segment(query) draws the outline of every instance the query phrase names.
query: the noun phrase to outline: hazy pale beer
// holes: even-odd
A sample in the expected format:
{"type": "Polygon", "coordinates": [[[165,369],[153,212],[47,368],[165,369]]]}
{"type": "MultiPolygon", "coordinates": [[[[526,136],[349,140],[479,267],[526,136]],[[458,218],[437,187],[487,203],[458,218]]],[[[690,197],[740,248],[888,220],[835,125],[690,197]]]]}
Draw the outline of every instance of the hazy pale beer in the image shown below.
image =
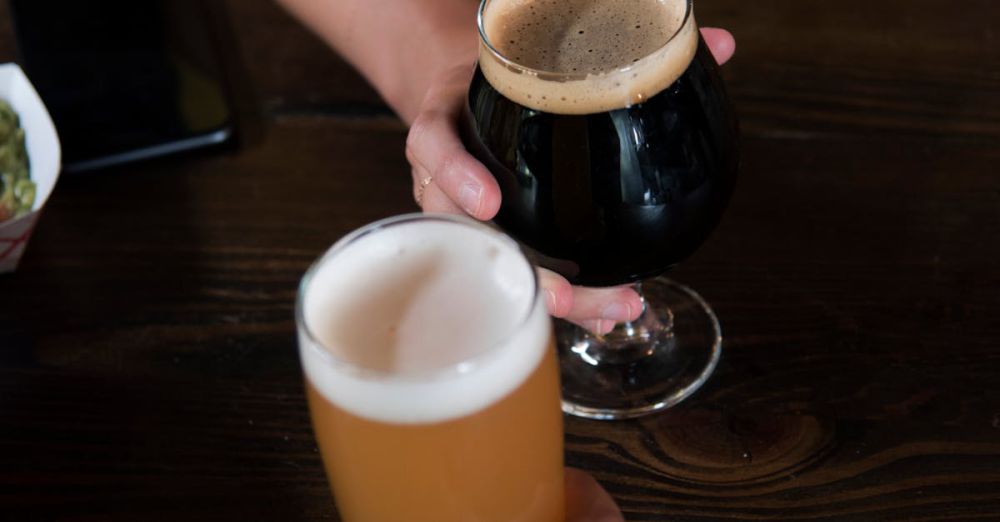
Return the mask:
{"type": "Polygon", "coordinates": [[[394,218],[365,227],[338,242],[307,273],[300,288],[297,315],[300,348],[315,433],[340,514],[346,522],[371,521],[560,521],[564,518],[562,428],[557,371],[550,322],[537,285],[534,270],[513,241],[485,226],[462,218],[415,216],[394,218]]]}

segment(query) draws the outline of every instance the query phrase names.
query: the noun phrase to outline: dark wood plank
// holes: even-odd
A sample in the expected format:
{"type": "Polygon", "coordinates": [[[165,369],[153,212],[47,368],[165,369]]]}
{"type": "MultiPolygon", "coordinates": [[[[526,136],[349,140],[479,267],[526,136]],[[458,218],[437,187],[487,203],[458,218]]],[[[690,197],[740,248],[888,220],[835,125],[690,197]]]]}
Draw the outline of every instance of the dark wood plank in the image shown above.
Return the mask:
{"type": "Polygon", "coordinates": [[[234,28],[239,38],[244,60],[265,107],[269,112],[284,113],[326,113],[360,115],[389,112],[376,92],[357,73],[318,38],[293,19],[279,6],[269,0],[227,0],[234,28]]]}
{"type": "MultiPolygon", "coordinates": [[[[835,520],[1000,514],[1000,386],[1000,302],[995,291],[1000,281],[993,256],[1000,241],[1000,187],[990,168],[1000,157],[994,147],[926,140],[824,141],[753,139],[746,141],[744,181],[725,224],[708,245],[674,275],[710,298],[723,320],[727,337],[724,361],[706,389],[680,408],[646,420],[621,424],[567,420],[567,462],[594,471],[634,520],[700,520],[786,517],[835,520]]],[[[318,118],[283,118],[262,148],[237,156],[178,160],[106,175],[65,179],[54,197],[19,274],[0,278],[0,294],[19,297],[0,305],[0,439],[0,502],[19,513],[94,520],[163,519],[227,520],[259,512],[272,519],[317,520],[334,515],[310,432],[295,349],[292,302],[298,277],[326,246],[347,231],[380,217],[413,209],[401,149],[405,131],[392,121],[363,124],[318,118]],[[380,155],[358,155],[353,151],[376,142],[387,149],[380,155]]]]}
{"type": "Polygon", "coordinates": [[[758,2],[737,2],[726,0],[700,0],[695,4],[700,24],[729,27],[738,39],[738,53],[726,70],[732,92],[742,116],[744,131],[751,135],[772,135],[805,138],[821,135],[898,135],[997,140],[1000,135],[1000,49],[992,22],[1000,15],[997,4],[989,0],[962,0],[944,5],[928,0],[865,1],[769,0],[758,2]]]}
{"type": "MultiPolygon", "coordinates": [[[[747,135],[772,135],[805,138],[817,135],[876,135],[886,133],[996,140],[1000,132],[1000,45],[988,20],[998,16],[996,4],[990,0],[961,0],[944,7],[930,0],[900,0],[877,2],[850,0],[838,2],[771,0],[750,3],[727,0],[699,0],[695,7],[700,24],[730,28],[738,38],[738,54],[725,71],[747,135]]],[[[281,111],[374,111],[381,103],[376,95],[350,68],[269,1],[253,0],[245,2],[230,2],[251,71],[270,109],[281,111]]]]}
{"type": "Polygon", "coordinates": [[[722,227],[707,246],[673,275],[698,289],[716,307],[727,337],[721,366],[704,390],[678,409],[627,426],[570,421],[567,428],[569,460],[596,470],[634,520],[797,519],[824,520],[915,520],[925,516],[959,520],[1000,516],[1000,386],[996,373],[1000,367],[1000,274],[992,253],[1000,242],[998,181],[989,165],[1000,158],[992,146],[878,140],[870,142],[747,140],[743,183],[722,227]],[[898,165],[898,172],[886,172],[886,165],[898,165]],[[777,160],[772,150],[784,150],[777,160]]]}
{"type": "Polygon", "coordinates": [[[10,16],[10,10],[8,2],[0,2],[0,63],[12,62],[16,61],[16,48],[13,29],[10,16]]]}
{"type": "MultiPolygon", "coordinates": [[[[700,22],[731,27],[740,39],[740,54],[727,70],[745,131],[742,177],[733,204],[717,234],[673,276],[697,289],[716,307],[726,335],[723,363],[705,388],[678,409],[641,421],[608,424],[567,418],[567,463],[592,471],[624,507],[629,520],[959,520],[1000,518],[1000,219],[998,53],[991,21],[1000,19],[1000,3],[962,0],[945,7],[923,0],[821,2],[698,0],[700,22]]],[[[13,520],[331,520],[336,516],[309,427],[296,352],[292,305],[298,279],[312,260],[345,232],[381,217],[414,210],[403,151],[405,129],[390,117],[361,118],[380,103],[355,75],[275,6],[259,0],[229,3],[254,80],[276,121],[262,146],[236,154],[186,157],[60,181],[18,273],[0,277],[0,516],[13,520]]],[[[13,48],[0,2],[0,59],[13,48]]]]}
{"type": "Polygon", "coordinates": [[[405,181],[408,174],[401,152],[404,130],[391,120],[360,125],[308,118],[281,122],[264,147],[242,155],[171,160],[104,174],[64,178],[50,203],[18,274],[0,277],[0,337],[0,502],[8,518],[29,520],[224,520],[236,517],[257,520],[319,520],[333,517],[332,504],[310,429],[296,352],[292,306],[298,279],[311,262],[339,236],[372,220],[416,209],[405,181]],[[367,144],[382,140],[396,152],[373,156],[354,153],[367,144]]]}
{"type": "MultiPolygon", "coordinates": [[[[39,325],[39,333],[59,333],[65,340],[115,351],[92,354],[95,360],[138,357],[121,363],[133,369],[149,364],[155,370],[165,360],[145,349],[187,347],[195,356],[211,358],[199,343],[187,344],[190,334],[203,335],[212,311],[228,310],[236,315],[215,318],[223,329],[205,343],[232,342],[242,320],[288,326],[297,279],[322,250],[348,231],[387,215],[416,210],[407,181],[409,172],[401,152],[405,131],[393,121],[373,121],[364,128],[320,119],[307,118],[280,123],[264,147],[236,156],[178,159],[100,175],[65,177],[47,208],[19,273],[4,282],[27,301],[0,316],[0,323],[17,329],[29,324],[39,325]],[[357,154],[364,146],[385,139],[386,155],[357,154]],[[138,299],[134,291],[141,286],[153,300],[138,299]],[[90,195],[100,195],[99,205],[90,195]]],[[[247,342],[262,342],[267,331],[246,331],[247,342]]],[[[203,369],[211,375],[229,366],[222,364],[203,369]]],[[[62,354],[56,341],[52,354],[62,354]]]]}

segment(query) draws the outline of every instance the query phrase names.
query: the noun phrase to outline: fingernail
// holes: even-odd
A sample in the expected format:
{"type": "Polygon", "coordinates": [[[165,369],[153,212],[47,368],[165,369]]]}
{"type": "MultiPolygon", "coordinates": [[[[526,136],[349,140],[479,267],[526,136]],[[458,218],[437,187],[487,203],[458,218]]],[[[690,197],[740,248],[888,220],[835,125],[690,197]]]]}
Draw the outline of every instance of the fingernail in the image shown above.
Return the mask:
{"type": "Polygon", "coordinates": [[[594,334],[603,336],[614,330],[616,323],[612,321],[597,319],[599,320],[590,320],[583,323],[585,327],[594,334]]]}
{"type": "Polygon", "coordinates": [[[631,306],[624,303],[613,303],[604,308],[602,314],[602,318],[618,322],[630,320],[631,315],[631,306]]]}
{"type": "Polygon", "coordinates": [[[482,187],[475,183],[466,183],[461,186],[458,196],[460,205],[471,215],[476,215],[480,209],[482,191],[482,187]]]}
{"type": "Polygon", "coordinates": [[[603,335],[603,331],[605,327],[604,321],[600,320],[588,320],[583,323],[585,327],[593,333],[599,335],[603,335]]]}
{"type": "Polygon", "coordinates": [[[546,295],[547,307],[551,314],[555,314],[557,306],[556,297],[554,292],[550,290],[545,290],[546,295]]]}
{"type": "Polygon", "coordinates": [[[612,321],[603,321],[603,320],[599,322],[599,330],[601,335],[606,335],[610,333],[614,330],[616,326],[616,322],[612,321]]]}

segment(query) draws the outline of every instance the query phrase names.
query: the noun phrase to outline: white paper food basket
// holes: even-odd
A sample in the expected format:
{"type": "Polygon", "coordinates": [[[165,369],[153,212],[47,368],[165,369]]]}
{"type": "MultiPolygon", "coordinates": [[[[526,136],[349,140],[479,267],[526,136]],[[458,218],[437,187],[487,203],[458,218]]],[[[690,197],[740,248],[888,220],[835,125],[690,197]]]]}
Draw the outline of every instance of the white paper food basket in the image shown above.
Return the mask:
{"type": "Polygon", "coordinates": [[[60,143],[53,122],[40,97],[18,64],[0,64],[0,98],[8,102],[19,115],[21,126],[24,130],[32,180],[36,183],[36,198],[31,212],[18,218],[0,223],[0,273],[15,271],[39,216],[55,185],[60,172],[61,158],[60,143]]]}

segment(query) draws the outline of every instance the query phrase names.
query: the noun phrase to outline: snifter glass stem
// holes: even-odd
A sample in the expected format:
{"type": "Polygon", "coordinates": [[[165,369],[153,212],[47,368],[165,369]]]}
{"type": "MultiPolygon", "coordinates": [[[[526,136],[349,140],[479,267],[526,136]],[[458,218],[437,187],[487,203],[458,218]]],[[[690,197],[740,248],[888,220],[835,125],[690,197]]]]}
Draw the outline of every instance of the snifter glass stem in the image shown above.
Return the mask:
{"type": "Polygon", "coordinates": [[[696,391],[707,379],[714,369],[721,353],[721,331],[717,318],[707,303],[694,290],[664,278],[655,278],[633,285],[644,301],[643,313],[634,321],[622,323],[606,335],[597,335],[563,320],[557,324],[563,394],[563,410],[572,415],[603,420],[633,418],[664,409],[676,404],[696,391]]]}
{"type": "Polygon", "coordinates": [[[602,348],[605,359],[612,359],[620,361],[629,360],[649,355],[654,348],[648,341],[659,336],[667,336],[673,328],[673,314],[669,308],[654,311],[650,310],[649,304],[642,291],[642,282],[632,284],[633,289],[638,293],[643,304],[642,312],[636,320],[617,324],[614,330],[603,336],[605,343],[602,348]]]}

